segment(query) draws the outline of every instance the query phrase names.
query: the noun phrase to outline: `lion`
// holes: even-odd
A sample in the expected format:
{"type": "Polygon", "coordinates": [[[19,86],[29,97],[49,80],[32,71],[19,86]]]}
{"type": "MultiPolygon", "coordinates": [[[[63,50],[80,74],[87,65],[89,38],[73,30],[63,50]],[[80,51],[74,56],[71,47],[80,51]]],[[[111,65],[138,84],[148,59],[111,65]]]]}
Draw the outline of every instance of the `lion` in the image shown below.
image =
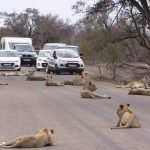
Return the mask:
{"type": "Polygon", "coordinates": [[[90,81],[86,81],[86,83],[83,88],[83,89],[80,94],[81,94],[81,97],[84,98],[99,99],[111,99],[111,97],[104,95],[99,95],[93,92],[96,91],[97,88],[96,88],[95,84],[90,81]]]}
{"type": "Polygon", "coordinates": [[[119,118],[118,122],[117,123],[116,127],[112,127],[111,129],[119,129],[134,128],[139,128],[141,127],[141,123],[139,121],[138,117],[134,114],[130,108],[130,104],[120,104],[117,110],[117,114],[119,118]]]}
{"type": "Polygon", "coordinates": [[[53,80],[52,76],[50,75],[48,75],[45,83],[46,86],[64,86],[64,84],[62,83],[58,83],[57,81],[53,80]]]}
{"type": "Polygon", "coordinates": [[[65,85],[69,85],[80,86],[84,86],[86,82],[89,78],[86,72],[82,72],[82,74],[75,78],[71,80],[67,80],[63,82],[65,85]]]}
{"type": "Polygon", "coordinates": [[[17,71],[13,72],[5,72],[1,73],[1,76],[24,76],[28,75],[24,72],[20,71],[17,71]]]}
{"type": "Polygon", "coordinates": [[[131,89],[136,88],[149,88],[150,80],[150,78],[148,76],[144,76],[146,77],[142,77],[144,78],[138,81],[132,81],[132,80],[130,77],[129,80],[128,79],[127,84],[125,85],[116,86],[116,88],[133,88],[131,89]]]}
{"type": "Polygon", "coordinates": [[[140,88],[138,89],[130,89],[129,93],[127,94],[134,95],[143,95],[150,96],[150,89],[148,88],[143,89],[145,88],[140,88]]]}
{"type": "Polygon", "coordinates": [[[47,79],[43,76],[38,76],[34,75],[34,71],[30,71],[29,69],[29,72],[27,76],[26,80],[35,81],[45,81],[47,79]]]}
{"type": "Polygon", "coordinates": [[[21,137],[15,138],[17,139],[10,141],[12,142],[5,142],[7,143],[3,142],[0,146],[0,148],[38,148],[46,146],[50,146],[54,145],[54,131],[53,129],[43,128],[39,130],[36,134],[32,135],[26,135],[21,137]]]}

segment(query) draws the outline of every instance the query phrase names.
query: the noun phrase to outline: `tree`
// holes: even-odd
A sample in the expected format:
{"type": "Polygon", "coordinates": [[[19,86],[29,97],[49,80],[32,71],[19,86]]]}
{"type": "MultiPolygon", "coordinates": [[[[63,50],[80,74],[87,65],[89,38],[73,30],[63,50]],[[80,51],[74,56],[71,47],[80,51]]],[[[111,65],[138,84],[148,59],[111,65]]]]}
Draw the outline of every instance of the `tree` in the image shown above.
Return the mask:
{"type": "Polygon", "coordinates": [[[117,66],[120,61],[121,63],[121,59],[125,58],[124,57],[123,52],[123,50],[120,44],[116,43],[111,43],[106,46],[101,55],[101,59],[109,65],[111,64],[112,66],[111,65],[111,69],[113,72],[113,80],[117,81],[116,80],[116,76],[117,66]]]}
{"type": "MultiPolygon", "coordinates": [[[[139,42],[141,46],[145,47],[146,49],[150,51],[150,1],[148,0],[100,0],[92,6],[86,8],[84,11],[88,17],[91,16],[95,18],[96,18],[99,16],[103,16],[107,14],[108,15],[112,17],[110,18],[114,18],[110,24],[112,25],[115,23],[119,26],[119,21],[122,17],[123,18],[127,21],[125,21],[126,26],[128,26],[128,32],[125,33],[127,33],[121,40],[130,38],[134,38],[139,42]],[[114,17],[110,14],[115,14],[115,17],[114,17]]],[[[72,7],[78,11],[75,12],[80,12],[84,9],[80,9],[84,6],[85,6],[85,2],[81,1],[79,1],[72,7]]]]}

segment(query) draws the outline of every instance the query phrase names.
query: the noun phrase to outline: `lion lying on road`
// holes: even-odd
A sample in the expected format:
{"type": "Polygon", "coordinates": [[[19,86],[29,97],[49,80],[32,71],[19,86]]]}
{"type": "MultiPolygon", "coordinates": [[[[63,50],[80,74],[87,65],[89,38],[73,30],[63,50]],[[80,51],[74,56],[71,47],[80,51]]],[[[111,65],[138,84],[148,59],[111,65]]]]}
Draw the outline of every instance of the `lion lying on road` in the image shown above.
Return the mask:
{"type": "Polygon", "coordinates": [[[147,76],[144,77],[144,78],[138,81],[132,81],[131,77],[129,80],[128,80],[126,85],[115,86],[117,87],[115,88],[149,88],[150,80],[150,78],[147,76]]]}
{"type": "Polygon", "coordinates": [[[64,84],[62,83],[58,83],[57,81],[53,80],[52,76],[50,75],[48,75],[46,81],[45,85],[48,86],[64,86],[64,84]]]}
{"type": "Polygon", "coordinates": [[[67,80],[63,82],[65,85],[69,85],[80,86],[84,86],[86,82],[86,80],[90,79],[89,78],[86,72],[83,72],[82,75],[80,75],[77,77],[71,80],[67,80]]]}
{"type": "Polygon", "coordinates": [[[0,73],[0,76],[24,76],[28,75],[24,72],[20,71],[16,71],[12,72],[4,72],[0,73]]]}
{"type": "Polygon", "coordinates": [[[138,88],[140,89],[131,89],[128,94],[133,95],[143,95],[150,96],[150,89],[138,88]]]}
{"type": "Polygon", "coordinates": [[[80,94],[81,94],[81,97],[84,98],[99,99],[97,98],[102,99],[110,99],[112,98],[105,95],[99,95],[93,92],[97,89],[95,85],[95,84],[90,81],[86,81],[86,83],[84,87],[83,88],[83,89],[80,94]]]}
{"type": "Polygon", "coordinates": [[[132,112],[130,108],[130,104],[123,104],[119,105],[119,106],[117,110],[117,114],[119,118],[118,122],[117,123],[116,127],[112,127],[111,129],[118,129],[133,128],[140,128],[141,126],[141,125],[137,116],[132,112]]]}
{"type": "Polygon", "coordinates": [[[45,146],[46,146],[50,145],[48,146],[54,145],[54,130],[52,129],[42,128],[42,129],[38,131],[35,135],[27,135],[22,137],[16,138],[16,139],[12,141],[7,143],[7,142],[3,144],[0,145],[0,148],[37,148],[45,146]]]}
{"type": "Polygon", "coordinates": [[[26,80],[35,81],[43,81],[47,79],[43,76],[40,76],[34,75],[34,71],[30,71],[29,69],[29,72],[27,76],[26,80]]]}

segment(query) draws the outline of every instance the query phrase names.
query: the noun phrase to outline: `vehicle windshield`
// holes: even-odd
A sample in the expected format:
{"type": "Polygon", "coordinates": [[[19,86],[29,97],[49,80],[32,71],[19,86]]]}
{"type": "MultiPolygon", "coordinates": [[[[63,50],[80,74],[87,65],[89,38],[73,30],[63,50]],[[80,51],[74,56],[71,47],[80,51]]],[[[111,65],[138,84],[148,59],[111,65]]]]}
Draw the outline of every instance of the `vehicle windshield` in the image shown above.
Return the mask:
{"type": "Polygon", "coordinates": [[[57,48],[60,49],[65,49],[74,50],[78,52],[79,54],[79,50],[80,51],[78,47],[72,46],[64,46],[62,47],[57,48]]]}
{"type": "Polygon", "coordinates": [[[17,52],[12,50],[13,51],[0,51],[0,57],[18,57],[18,56],[17,52]]]}
{"type": "Polygon", "coordinates": [[[46,50],[51,50],[59,48],[59,46],[50,45],[46,45],[42,48],[46,50]]]}
{"type": "Polygon", "coordinates": [[[78,52],[75,50],[71,50],[69,49],[65,50],[61,49],[57,51],[58,57],[67,58],[78,58],[79,56],[78,52]]]}
{"type": "Polygon", "coordinates": [[[33,52],[34,51],[32,45],[14,45],[14,49],[18,51],[19,52],[33,52]]]}
{"type": "Polygon", "coordinates": [[[50,56],[50,51],[41,51],[43,50],[40,51],[38,56],[41,57],[48,57],[49,54],[50,56]]]}

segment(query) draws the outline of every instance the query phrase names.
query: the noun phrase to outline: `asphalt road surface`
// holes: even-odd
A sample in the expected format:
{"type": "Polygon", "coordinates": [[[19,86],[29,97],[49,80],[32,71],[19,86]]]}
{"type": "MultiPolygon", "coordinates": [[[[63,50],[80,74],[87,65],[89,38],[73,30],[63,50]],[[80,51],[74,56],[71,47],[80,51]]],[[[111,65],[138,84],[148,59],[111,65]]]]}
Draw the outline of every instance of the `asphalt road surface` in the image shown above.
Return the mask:
{"type": "MultiPolygon", "coordinates": [[[[108,95],[112,97],[112,100],[98,99],[93,100],[89,99],[82,99],[80,96],[81,87],[68,86],[60,87],[46,87],[44,81],[25,81],[25,77],[0,77],[0,81],[6,82],[10,85],[0,85],[0,142],[9,141],[19,136],[33,134],[38,130],[45,127],[55,129],[55,146],[40,148],[38,149],[65,150],[135,150],[150,150],[150,96],[134,96],[128,95],[128,89],[118,89],[113,85],[109,83],[95,82],[98,88],[96,93],[108,95]],[[138,116],[142,124],[142,128],[133,129],[111,130],[110,127],[115,126],[118,118],[117,119],[116,110],[118,105],[123,103],[130,103],[133,110],[138,116]]],[[[54,79],[61,81],[74,77],[76,75],[54,75],[54,79]]],[[[36,72],[36,74],[42,74],[46,76],[46,72],[36,72]]],[[[22,68],[26,70],[30,68],[22,68]]]]}

